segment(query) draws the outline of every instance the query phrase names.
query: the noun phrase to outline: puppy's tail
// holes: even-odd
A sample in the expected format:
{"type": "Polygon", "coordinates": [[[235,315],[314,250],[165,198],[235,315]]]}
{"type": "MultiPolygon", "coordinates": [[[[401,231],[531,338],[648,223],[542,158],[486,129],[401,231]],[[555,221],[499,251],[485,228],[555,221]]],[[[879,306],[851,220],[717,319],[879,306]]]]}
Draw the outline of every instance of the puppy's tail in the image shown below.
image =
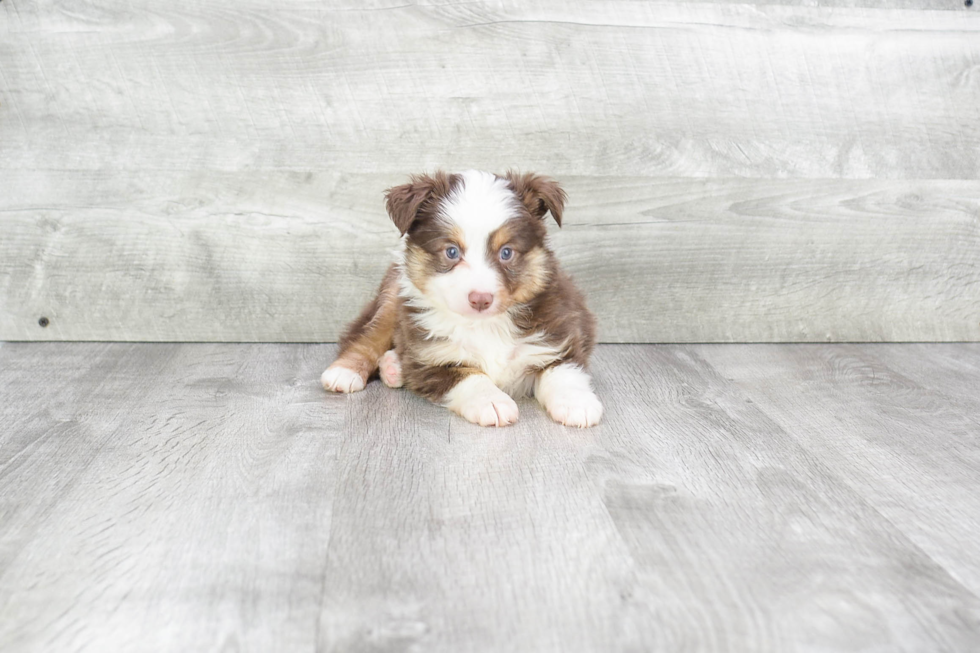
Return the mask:
{"type": "Polygon", "coordinates": [[[392,347],[396,321],[398,297],[398,272],[394,263],[386,273],[375,297],[364,308],[360,314],[346,329],[341,337],[338,357],[324,374],[323,383],[328,390],[341,391],[352,391],[354,387],[347,389],[331,387],[334,383],[328,383],[328,374],[331,370],[339,367],[353,372],[361,377],[360,390],[377,370],[379,358],[392,347]]]}

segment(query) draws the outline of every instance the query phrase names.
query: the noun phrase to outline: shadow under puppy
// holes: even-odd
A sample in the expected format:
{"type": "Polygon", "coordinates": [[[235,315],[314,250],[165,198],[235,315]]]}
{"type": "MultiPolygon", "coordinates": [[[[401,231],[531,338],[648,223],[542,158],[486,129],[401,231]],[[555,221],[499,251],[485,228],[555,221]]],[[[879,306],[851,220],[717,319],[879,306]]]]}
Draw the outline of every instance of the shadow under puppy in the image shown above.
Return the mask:
{"type": "Polygon", "coordinates": [[[377,294],[341,337],[338,359],[320,377],[325,389],[336,392],[359,392],[376,371],[388,387],[405,387],[477,424],[503,426],[516,422],[519,410],[513,398],[532,393],[557,423],[582,427],[598,424],[604,409],[593,392],[586,368],[595,343],[595,321],[581,294],[548,247],[544,220],[549,211],[560,227],[565,194],[555,181],[533,174],[496,175],[476,170],[457,174],[415,175],[409,183],[386,191],[387,212],[403,236],[395,261],[386,273],[377,294]]]}

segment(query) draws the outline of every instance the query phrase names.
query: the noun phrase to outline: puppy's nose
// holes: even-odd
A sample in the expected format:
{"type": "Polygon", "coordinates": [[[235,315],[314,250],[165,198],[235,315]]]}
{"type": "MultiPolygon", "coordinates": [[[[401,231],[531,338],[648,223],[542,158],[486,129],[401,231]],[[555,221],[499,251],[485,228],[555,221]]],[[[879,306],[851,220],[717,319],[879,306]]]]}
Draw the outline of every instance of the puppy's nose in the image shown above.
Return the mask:
{"type": "Polygon", "coordinates": [[[490,307],[493,301],[493,296],[491,293],[479,292],[474,291],[469,293],[468,298],[470,304],[476,311],[483,311],[490,307]]]}

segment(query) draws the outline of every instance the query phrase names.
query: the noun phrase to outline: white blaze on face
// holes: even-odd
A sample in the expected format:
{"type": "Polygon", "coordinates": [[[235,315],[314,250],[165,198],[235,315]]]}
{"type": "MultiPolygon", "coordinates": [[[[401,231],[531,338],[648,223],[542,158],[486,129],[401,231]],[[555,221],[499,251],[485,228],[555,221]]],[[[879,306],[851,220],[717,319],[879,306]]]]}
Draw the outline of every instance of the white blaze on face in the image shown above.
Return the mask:
{"type": "Polygon", "coordinates": [[[517,199],[504,180],[496,178],[493,174],[477,171],[468,171],[461,174],[462,182],[455,192],[443,201],[440,212],[444,218],[459,227],[464,239],[461,260],[450,273],[435,276],[430,282],[430,289],[438,294],[450,309],[458,314],[470,316],[488,316],[497,314],[498,303],[496,299],[501,287],[499,272],[490,265],[487,252],[489,236],[505,222],[517,214],[517,199]],[[488,310],[479,312],[470,305],[469,298],[471,292],[492,294],[495,300],[488,310]]]}

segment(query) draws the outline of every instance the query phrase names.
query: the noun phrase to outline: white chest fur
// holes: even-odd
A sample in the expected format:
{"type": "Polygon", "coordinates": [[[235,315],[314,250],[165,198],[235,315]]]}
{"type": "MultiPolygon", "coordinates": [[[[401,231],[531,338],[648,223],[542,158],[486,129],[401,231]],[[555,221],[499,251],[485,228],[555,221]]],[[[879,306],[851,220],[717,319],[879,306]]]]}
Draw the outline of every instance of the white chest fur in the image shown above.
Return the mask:
{"type": "Polygon", "coordinates": [[[446,349],[455,349],[460,362],[478,367],[491,378],[499,388],[514,396],[527,395],[533,386],[533,380],[536,372],[558,359],[560,352],[555,348],[543,344],[540,337],[514,337],[513,326],[508,317],[498,322],[494,319],[481,321],[468,329],[458,331],[446,340],[446,349]]]}
{"type": "Polygon", "coordinates": [[[407,303],[422,310],[411,318],[427,333],[426,341],[420,349],[425,363],[432,365],[463,365],[476,367],[489,376],[497,387],[513,396],[522,396],[530,393],[537,372],[560,358],[562,348],[548,345],[540,334],[520,335],[510,316],[506,313],[484,318],[469,318],[458,314],[443,306],[437,306],[402,275],[400,279],[400,294],[407,303]]]}
{"type": "Polygon", "coordinates": [[[560,350],[544,343],[540,335],[520,336],[509,316],[505,314],[478,320],[461,319],[451,313],[435,310],[416,315],[416,320],[432,337],[422,348],[427,363],[434,364],[466,365],[476,367],[488,375],[497,387],[514,396],[527,395],[533,386],[534,376],[537,372],[560,358],[560,350]]]}

